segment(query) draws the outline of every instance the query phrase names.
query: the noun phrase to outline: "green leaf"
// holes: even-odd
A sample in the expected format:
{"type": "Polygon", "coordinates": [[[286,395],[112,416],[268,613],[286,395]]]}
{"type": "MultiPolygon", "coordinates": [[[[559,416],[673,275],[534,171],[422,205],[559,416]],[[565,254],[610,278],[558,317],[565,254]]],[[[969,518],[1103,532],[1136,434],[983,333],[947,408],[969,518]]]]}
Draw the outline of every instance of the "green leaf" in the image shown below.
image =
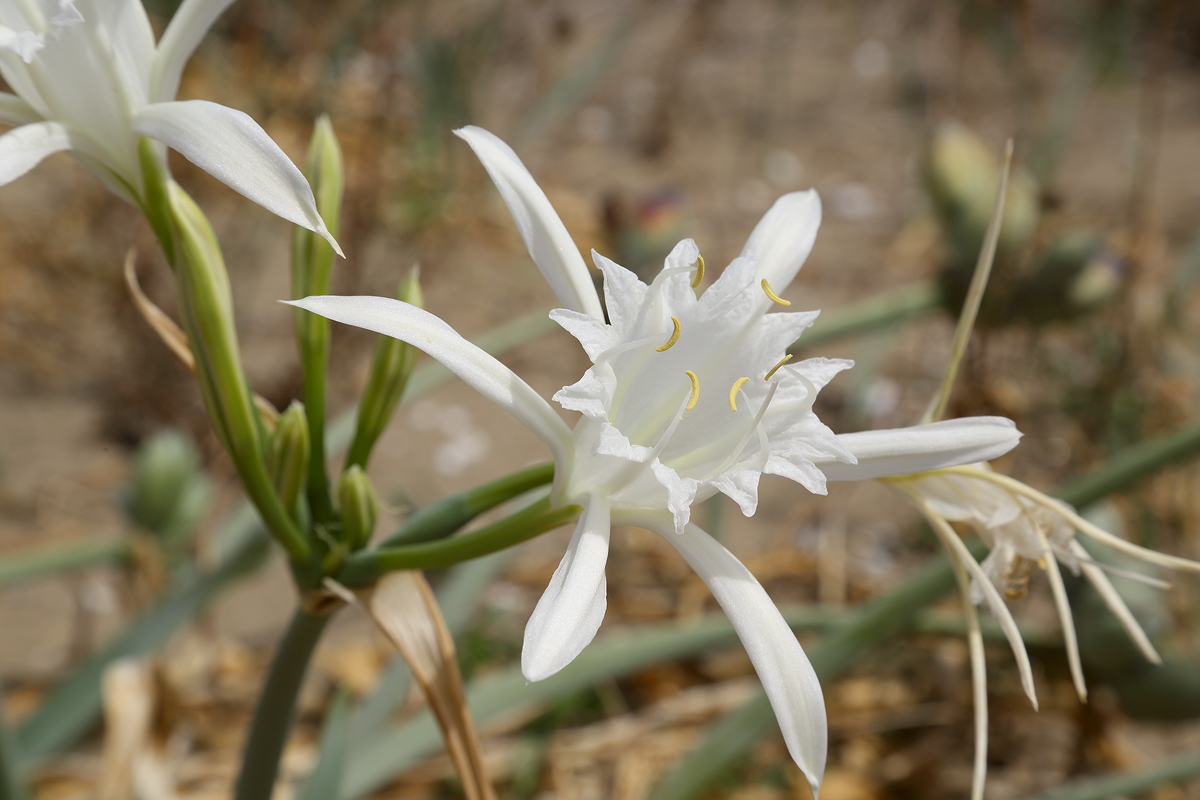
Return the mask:
{"type": "Polygon", "coordinates": [[[1044,793],[1033,796],[1028,800],[1103,800],[1107,798],[1136,796],[1165,783],[1180,782],[1200,774],[1200,752],[1191,752],[1150,768],[1124,775],[1107,776],[1075,782],[1044,793]]]}
{"type": "Polygon", "coordinates": [[[105,647],[87,659],[53,689],[49,696],[18,729],[17,742],[20,754],[27,764],[35,764],[67,748],[93,725],[101,711],[101,678],[108,665],[120,658],[143,655],[160,647],[179,625],[191,619],[232,580],[257,566],[268,552],[268,541],[260,527],[256,535],[244,538],[238,547],[228,554],[218,567],[171,594],[159,605],[142,616],[105,647]]]}
{"type": "Polygon", "coordinates": [[[342,781],[350,739],[352,718],[350,696],[344,689],[338,689],[327,711],[320,741],[317,766],[305,782],[298,800],[328,800],[335,797],[342,781]]]}

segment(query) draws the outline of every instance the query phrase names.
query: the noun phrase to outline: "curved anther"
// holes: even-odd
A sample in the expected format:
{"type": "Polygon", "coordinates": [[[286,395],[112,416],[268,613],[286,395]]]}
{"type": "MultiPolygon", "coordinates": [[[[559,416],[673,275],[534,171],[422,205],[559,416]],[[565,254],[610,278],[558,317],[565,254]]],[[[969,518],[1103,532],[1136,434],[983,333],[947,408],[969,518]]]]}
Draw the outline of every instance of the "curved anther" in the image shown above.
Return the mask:
{"type": "Polygon", "coordinates": [[[763,278],[761,282],[762,289],[771,301],[782,306],[790,306],[791,302],[784,299],[777,295],[771,288],[767,279],[763,278]]]}
{"type": "Polygon", "coordinates": [[[684,372],[689,378],[691,382],[691,396],[686,406],[686,410],[692,410],[695,406],[699,397],[699,383],[697,375],[691,369],[684,372]]]}
{"type": "Polygon", "coordinates": [[[697,254],[697,262],[695,266],[696,272],[691,282],[691,288],[698,288],[703,279],[705,272],[705,263],[703,257],[697,254]]]}
{"type": "Polygon", "coordinates": [[[745,383],[749,381],[749,377],[742,377],[734,382],[729,394],[729,404],[732,410],[735,412],[737,411],[736,398],[738,392],[745,383]]]}
{"type": "Polygon", "coordinates": [[[775,365],[764,377],[764,381],[769,381],[770,379],[778,370],[792,359],[792,354],[787,354],[784,358],[775,365]]]}
{"type": "Polygon", "coordinates": [[[674,327],[671,335],[667,342],[662,345],[655,348],[657,352],[663,352],[669,349],[678,341],[681,331],[681,324],[678,318],[672,315],[671,319],[674,327]]]}

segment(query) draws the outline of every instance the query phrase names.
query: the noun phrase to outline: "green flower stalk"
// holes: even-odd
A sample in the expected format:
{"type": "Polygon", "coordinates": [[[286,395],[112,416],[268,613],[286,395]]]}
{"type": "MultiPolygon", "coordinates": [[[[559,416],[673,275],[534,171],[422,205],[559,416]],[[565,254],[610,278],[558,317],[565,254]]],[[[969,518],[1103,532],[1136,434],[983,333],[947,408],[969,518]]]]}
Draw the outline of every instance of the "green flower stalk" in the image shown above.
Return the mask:
{"type": "Polygon", "coordinates": [[[195,372],[208,413],[220,440],[233,461],[249,496],[261,514],[266,525],[296,563],[306,563],[311,553],[309,543],[294,522],[276,492],[266,468],[262,438],[264,434],[240,361],[228,276],[218,243],[210,224],[198,206],[177,184],[170,183],[167,192],[177,248],[176,259],[181,319],[195,359],[195,372]]]}
{"type": "Polygon", "coordinates": [[[342,521],[342,541],[352,550],[360,549],[368,543],[374,531],[378,515],[379,505],[377,497],[370,480],[361,467],[355,465],[346,470],[339,479],[336,489],[337,499],[342,521]]]}
{"type": "MultiPolygon", "coordinates": [[[[373,447],[386,426],[400,400],[416,362],[419,351],[409,344],[387,336],[380,336],[376,345],[367,385],[363,393],[358,415],[354,440],[347,454],[346,467],[359,466],[365,468],[373,447]]],[[[396,295],[398,300],[423,309],[423,296],[419,283],[419,268],[414,267],[400,283],[396,295]]],[[[298,314],[306,313],[298,310],[298,314]]]]}
{"type": "Polygon", "coordinates": [[[267,463],[272,482],[283,504],[299,522],[298,507],[300,496],[305,487],[310,460],[311,449],[309,432],[304,404],[294,400],[286,411],[278,418],[270,444],[267,463]]]}
{"type": "MultiPolygon", "coordinates": [[[[324,436],[326,405],[326,381],[330,344],[330,328],[327,320],[297,310],[294,315],[294,325],[304,381],[303,397],[311,443],[311,453],[308,468],[307,493],[312,514],[320,522],[330,522],[334,516],[328,485],[324,436]]],[[[337,235],[344,184],[344,174],[342,153],[328,116],[317,119],[308,153],[306,176],[314,191],[317,208],[333,236],[337,235]]],[[[293,232],[292,255],[292,289],[294,298],[329,293],[334,251],[327,241],[309,230],[297,226],[293,232]]]]}

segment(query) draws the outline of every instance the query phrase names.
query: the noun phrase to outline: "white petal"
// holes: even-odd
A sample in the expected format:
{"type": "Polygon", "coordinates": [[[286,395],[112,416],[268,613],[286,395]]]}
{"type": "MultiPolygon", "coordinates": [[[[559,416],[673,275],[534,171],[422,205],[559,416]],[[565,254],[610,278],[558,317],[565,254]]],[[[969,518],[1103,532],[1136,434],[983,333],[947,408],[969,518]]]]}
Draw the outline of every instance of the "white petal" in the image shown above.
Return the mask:
{"type": "Polygon", "coordinates": [[[22,176],[51,154],[73,149],[73,133],[69,127],[57,122],[37,122],[20,126],[0,135],[0,187],[22,176]]]}
{"type": "Polygon", "coordinates": [[[170,21],[159,43],[151,75],[150,98],[152,102],[166,102],[175,98],[183,69],[198,45],[214,22],[234,0],[184,0],[170,21]]]}
{"type": "Polygon", "coordinates": [[[5,92],[0,92],[0,123],[6,123],[16,125],[23,125],[43,120],[42,116],[31,106],[19,97],[13,94],[5,92]]]}
{"type": "Polygon", "coordinates": [[[538,436],[551,448],[555,463],[561,466],[569,463],[571,432],[549,404],[518,376],[492,356],[462,337],[441,319],[421,309],[391,298],[368,297],[320,296],[287,302],[333,320],[363,328],[407,342],[430,355],[488,399],[505,409],[538,436]]]}
{"type": "Polygon", "coordinates": [[[592,255],[593,262],[603,275],[604,283],[605,305],[610,323],[618,339],[630,338],[636,325],[638,315],[649,288],[631,271],[593,250],[592,255]]]}
{"type": "Polygon", "coordinates": [[[1009,610],[990,579],[976,561],[966,546],[946,521],[926,511],[926,516],[945,547],[950,551],[951,558],[957,560],[967,571],[973,580],[972,589],[977,588],[997,619],[1014,655],[1024,690],[1034,708],[1038,708],[1030,661],[1018,628],[1009,610]]]}
{"type": "Polygon", "coordinates": [[[1057,612],[1061,623],[1065,649],[1068,657],[1068,662],[1074,685],[1081,702],[1086,703],[1088,695],[1081,662],[1075,625],[1057,559],[1049,550],[1049,545],[1043,540],[1046,552],[1041,562],[1049,580],[1057,612]]]}
{"type": "Polygon", "coordinates": [[[141,0],[108,0],[101,2],[91,0],[84,5],[88,12],[100,11],[99,16],[112,44],[112,56],[125,75],[124,88],[131,93],[135,107],[151,101],[147,94],[152,61],[155,53],[155,41],[150,22],[141,0]]]}
{"type": "Polygon", "coordinates": [[[789,193],[778,199],[755,227],[741,253],[743,257],[752,257],[757,267],[757,280],[767,279],[777,293],[783,292],[795,277],[811,251],[821,220],[821,202],[815,190],[789,193]]]}
{"type": "Polygon", "coordinates": [[[689,524],[681,535],[677,535],[669,514],[628,511],[615,515],[615,521],[647,528],[658,533],[677,550],[704,581],[731,621],[751,659],[773,708],[791,756],[804,773],[817,796],[826,761],[828,744],[827,721],[822,692],[817,676],[795,636],[764,589],[744,565],[718,542],[697,526],[689,524]]]}
{"type": "Polygon", "coordinates": [[[578,340],[591,360],[595,362],[597,356],[605,350],[617,345],[619,340],[614,329],[601,320],[586,314],[566,309],[555,309],[550,312],[550,318],[578,340]]]}
{"type": "Polygon", "coordinates": [[[813,459],[831,481],[856,480],[904,475],[936,469],[994,459],[1015,447],[1022,435],[1011,420],[1000,417],[968,417],[903,428],[842,434],[837,439],[858,459],[856,465],[813,459]]]}
{"type": "Polygon", "coordinates": [[[1070,550],[1078,559],[1083,573],[1106,605],[1118,619],[1134,643],[1148,660],[1157,665],[1162,663],[1162,659],[1142,627],[1101,568],[1095,565],[1086,549],[1077,542],[1071,541],[1070,550]]]}
{"type": "Polygon", "coordinates": [[[610,513],[607,497],[590,495],[567,550],[527,623],[522,651],[522,673],[528,681],[540,681],[556,673],[571,662],[595,636],[603,620],[606,608],[606,578],[605,571],[610,539],[610,513]]]}
{"type": "Polygon", "coordinates": [[[513,150],[495,135],[477,126],[467,126],[454,132],[470,145],[491,177],[508,208],[532,258],[564,307],[603,320],[602,309],[589,272],[574,242],[543,192],[513,150]]]}
{"type": "Polygon", "coordinates": [[[212,102],[195,100],[158,103],[145,107],[135,115],[132,126],[134,131],[164,143],[216,178],[269,211],[325,238],[340,256],[342,251],[327,229],[317,210],[311,188],[301,172],[257,123],[245,113],[212,102]]]}

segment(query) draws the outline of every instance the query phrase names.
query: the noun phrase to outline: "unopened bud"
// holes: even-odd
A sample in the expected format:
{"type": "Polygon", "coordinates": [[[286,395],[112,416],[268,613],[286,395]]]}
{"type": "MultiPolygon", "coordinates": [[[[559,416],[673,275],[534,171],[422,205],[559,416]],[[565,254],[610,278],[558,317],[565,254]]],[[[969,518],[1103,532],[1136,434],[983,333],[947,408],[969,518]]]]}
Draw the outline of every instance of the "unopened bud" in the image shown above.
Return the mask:
{"type": "MultiPolygon", "coordinates": [[[[926,183],[945,227],[956,256],[972,265],[976,259],[995,205],[1000,176],[998,150],[993,152],[981,138],[962,124],[947,124],[938,131],[931,143],[926,162],[926,183]]],[[[1009,182],[998,247],[1000,253],[1014,249],[1028,240],[1038,223],[1038,188],[1032,177],[1025,170],[1014,169],[1009,182]]]]}
{"type": "Polygon", "coordinates": [[[372,536],[378,515],[378,500],[369,478],[359,466],[355,465],[346,470],[338,481],[336,491],[342,523],[342,540],[352,549],[358,549],[366,545],[372,536]]]}
{"type": "Polygon", "coordinates": [[[278,418],[270,444],[267,460],[268,472],[284,507],[294,514],[300,495],[304,488],[309,468],[310,448],[309,432],[303,404],[294,400],[286,411],[278,418]]]}
{"type": "Polygon", "coordinates": [[[240,360],[228,277],[217,239],[206,217],[193,200],[177,184],[169,183],[168,195],[176,245],[175,256],[182,325],[195,358],[195,372],[208,413],[219,438],[235,465],[248,494],[261,514],[268,528],[287,549],[294,561],[305,562],[310,552],[307,542],[272,487],[265,465],[260,422],[240,360]]]}
{"type": "MultiPolygon", "coordinates": [[[[347,465],[365,466],[376,441],[383,431],[400,400],[420,352],[410,345],[388,336],[380,336],[377,342],[367,383],[361,400],[354,439],[347,456],[347,465]]],[[[423,295],[419,282],[419,267],[415,266],[400,283],[396,295],[398,299],[418,307],[423,307],[423,295]]]]}
{"type": "Polygon", "coordinates": [[[178,431],[168,430],[156,434],[145,442],[139,450],[134,466],[131,484],[125,503],[127,511],[135,523],[163,539],[174,539],[193,529],[203,512],[210,495],[210,486],[200,467],[200,460],[194,444],[178,431]]]}

